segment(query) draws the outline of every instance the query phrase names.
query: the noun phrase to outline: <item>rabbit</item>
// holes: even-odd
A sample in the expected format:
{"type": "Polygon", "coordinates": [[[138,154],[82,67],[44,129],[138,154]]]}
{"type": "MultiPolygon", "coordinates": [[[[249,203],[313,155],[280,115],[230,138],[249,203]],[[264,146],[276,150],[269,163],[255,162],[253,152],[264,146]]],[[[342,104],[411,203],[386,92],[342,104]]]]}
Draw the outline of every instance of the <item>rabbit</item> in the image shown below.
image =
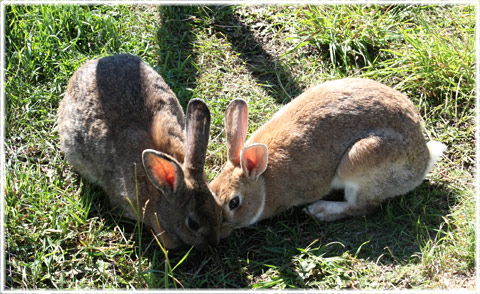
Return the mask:
{"type": "Polygon", "coordinates": [[[210,184],[210,188],[220,199],[223,209],[223,222],[220,238],[227,237],[233,229],[247,226],[294,206],[310,204],[303,210],[322,221],[331,221],[347,217],[364,215],[379,207],[383,200],[398,195],[405,194],[420,184],[447,147],[438,141],[425,142],[422,132],[422,121],[414,106],[408,98],[396,90],[372,80],[357,78],[347,78],[328,82],[312,87],[283,107],[266,123],[254,132],[246,142],[248,112],[246,101],[237,98],[228,105],[225,117],[225,131],[227,140],[228,160],[220,173],[210,184]],[[321,200],[333,189],[344,191],[344,201],[331,201],[321,200]]]}
{"type": "Polygon", "coordinates": [[[125,217],[141,221],[151,228],[166,248],[173,248],[183,245],[193,245],[201,250],[218,243],[221,223],[221,206],[207,185],[204,168],[210,125],[210,113],[206,104],[200,99],[192,99],[187,106],[186,119],[179,101],[158,73],[135,55],[120,54],[89,61],[77,70],[69,81],[65,95],[59,106],[58,128],[61,148],[67,159],[80,174],[88,180],[99,185],[106,192],[111,206],[121,208],[125,217]]]}

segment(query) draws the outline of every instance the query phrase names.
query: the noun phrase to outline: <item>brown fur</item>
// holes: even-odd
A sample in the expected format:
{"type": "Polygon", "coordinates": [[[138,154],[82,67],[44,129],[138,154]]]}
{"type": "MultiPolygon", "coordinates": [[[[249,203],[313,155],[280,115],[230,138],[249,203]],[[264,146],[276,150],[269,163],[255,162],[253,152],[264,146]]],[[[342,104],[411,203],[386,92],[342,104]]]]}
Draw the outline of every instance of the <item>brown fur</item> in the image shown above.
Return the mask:
{"type": "MultiPolygon", "coordinates": [[[[221,220],[221,211],[206,183],[203,168],[208,139],[210,116],[208,109],[202,101],[193,101],[189,104],[187,115],[192,126],[186,129],[183,111],[176,97],[163,80],[152,68],[142,62],[138,57],[124,54],[90,61],[77,70],[69,82],[67,90],[59,108],[59,131],[61,147],[67,158],[81,175],[101,186],[108,195],[111,205],[123,208],[126,217],[143,220],[169,249],[185,243],[202,247],[207,243],[218,243],[218,233],[221,220]],[[145,150],[153,150],[147,153],[152,156],[163,155],[160,159],[179,167],[177,191],[159,190],[147,175],[146,168],[142,164],[142,154],[145,150]],[[187,216],[199,223],[198,230],[193,230],[185,223],[187,216]],[[190,161],[185,160],[186,154],[190,154],[190,161]]],[[[163,183],[157,183],[158,187],[162,188],[163,183]]]]}
{"type": "Polygon", "coordinates": [[[221,173],[210,185],[224,204],[224,228],[221,236],[227,236],[232,228],[248,225],[255,221],[269,217],[292,206],[311,203],[307,211],[322,220],[332,220],[347,216],[364,214],[374,209],[386,198],[405,193],[412,189],[422,181],[431,157],[422,133],[421,119],[412,103],[402,94],[382,84],[367,79],[343,79],[322,84],[311,88],[285,106],[245,142],[245,148],[254,143],[262,143],[268,147],[268,167],[257,182],[243,174],[240,164],[229,162],[221,173]],[[333,188],[345,189],[346,202],[320,201],[333,188]],[[243,204],[234,210],[229,209],[228,203],[248,181],[251,190],[241,192],[243,204]],[[265,205],[258,219],[254,217],[263,198],[265,205]],[[265,196],[260,192],[265,189],[265,196]]]}

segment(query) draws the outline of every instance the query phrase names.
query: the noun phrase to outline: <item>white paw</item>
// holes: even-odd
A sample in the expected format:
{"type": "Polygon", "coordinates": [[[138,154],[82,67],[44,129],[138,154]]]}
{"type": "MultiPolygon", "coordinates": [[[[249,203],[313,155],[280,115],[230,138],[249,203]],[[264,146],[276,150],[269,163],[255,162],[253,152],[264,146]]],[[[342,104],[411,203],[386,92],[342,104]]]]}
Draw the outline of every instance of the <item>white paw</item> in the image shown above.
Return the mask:
{"type": "Polygon", "coordinates": [[[344,217],[343,214],[348,207],[348,202],[326,201],[320,200],[316,202],[305,208],[304,207],[304,212],[316,218],[321,221],[330,221],[338,219],[344,217]]]}
{"type": "Polygon", "coordinates": [[[326,211],[320,208],[320,210],[317,206],[313,207],[312,206],[314,205],[310,205],[310,206],[304,208],[303,211],[305,213],[311,216],[316,218],[321,221],[325,221],[326,219],[326,211]]]}

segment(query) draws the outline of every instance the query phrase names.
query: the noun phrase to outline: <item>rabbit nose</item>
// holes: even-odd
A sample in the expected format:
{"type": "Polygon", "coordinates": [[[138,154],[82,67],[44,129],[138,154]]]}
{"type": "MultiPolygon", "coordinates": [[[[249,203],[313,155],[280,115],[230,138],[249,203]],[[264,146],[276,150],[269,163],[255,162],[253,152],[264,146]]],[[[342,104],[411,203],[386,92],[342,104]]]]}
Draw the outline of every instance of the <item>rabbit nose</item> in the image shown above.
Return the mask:
{"type": "Polygon", "coordinates": [[[211,234],[207,235],[203,235],[204,238],[203,242],[200,243],[195,245],[195,246],[199,251],[204,252],[208,250],[210,246],[214,246],[218,245],[219,241],[219,239],[218,234],[211,234]]]}
{"type": "Polygon", "coordinates": [[[211,237],[207,239],[207,240],[210,246],[214,246],[218,245],[219,241],[219,237],[218,234],[212,234],[212,236],[209,236],[211,237]]]}
{"type": "Polygon", "coordinates": [[[203,228],[199,230],[199,232],[203,238],[202,237],[203,241],[202,243],[205,243],[211,246],[215,246],[218,245],[219,241],[219,232],[213,228],[211,228],[203,227],[203,228]]]}
{"type": "Polygon", "coordinates": [[[218,245],[219,241],[219,235],[213,232],[209,232],[211,233],[205,234],[203,235],[204,239],[204,241],[203,243],[210,246],[214,246],[218,245]]]}

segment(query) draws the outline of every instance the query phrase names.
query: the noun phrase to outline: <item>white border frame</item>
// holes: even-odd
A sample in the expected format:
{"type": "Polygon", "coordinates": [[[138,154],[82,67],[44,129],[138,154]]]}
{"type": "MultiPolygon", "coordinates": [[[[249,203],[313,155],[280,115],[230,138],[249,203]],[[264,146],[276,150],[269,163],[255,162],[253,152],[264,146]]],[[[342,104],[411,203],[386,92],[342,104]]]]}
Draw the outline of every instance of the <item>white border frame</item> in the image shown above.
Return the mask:
{"type": "MultiPolygon", "coordinates": [[[[73,4],[80,4],[84,5],[95,4],[113,5],[128,4],[163,5],[249,5],[259,5],[258,0],[234,1],[173,1],[168,0],[160,1],[109,1],[68,1],[64,0],[54,1],[46,1],[42,0],[36,1],[5,0],[0,3],[0,108],[0,215],[0,293],[91,293],[108,292],[105,290],[5,290],[6,271],[5,240],[5,214],[4,197],[6,181],[5,166],[5,92],[4,88],[5,68],[5,5],[73,4]]],[[[479,213],[480,209],[480,198],[478,194],[480,179],[478,172],[480,148],[479,131],[480,121],[479,117],[480,107],[480,96],[480,2],[473,0],[454,0],[410,1],[356,0],[307,1],[263,0],[261,5],[294,4],[298,5],[305,4],[325,4],[329,5],[342,4],[400,4],[459,5],[471,5],[476,6],[476,84],[476,118],[475,122],[476,148],[476,171],[475,175],[476,201],[476,221],[475,225],[476,231],[476,276],[475,290],[454,290],[458,293],[475,293],[479,292],[480,274],[479,270],[480,242],[478,236],[480,225],[479,213]]],[[[113,290],[107,291],[112,293],[213,293],[311,293],[339,293],[344,291],[329,290],[325,291],[305,290],[290,290],[286,291],[274,290],[247,290],[203,289],[201,290],[121,290],[117,291],[113,290]]],[[[398,293],[402,292],[415,293],[428,293],[432,290],[406,290],[372,291],[359,290],[360,293],[398,293]]],[[[433,290],[436,293],[448,293],[452,290],[433,290]]]]}

